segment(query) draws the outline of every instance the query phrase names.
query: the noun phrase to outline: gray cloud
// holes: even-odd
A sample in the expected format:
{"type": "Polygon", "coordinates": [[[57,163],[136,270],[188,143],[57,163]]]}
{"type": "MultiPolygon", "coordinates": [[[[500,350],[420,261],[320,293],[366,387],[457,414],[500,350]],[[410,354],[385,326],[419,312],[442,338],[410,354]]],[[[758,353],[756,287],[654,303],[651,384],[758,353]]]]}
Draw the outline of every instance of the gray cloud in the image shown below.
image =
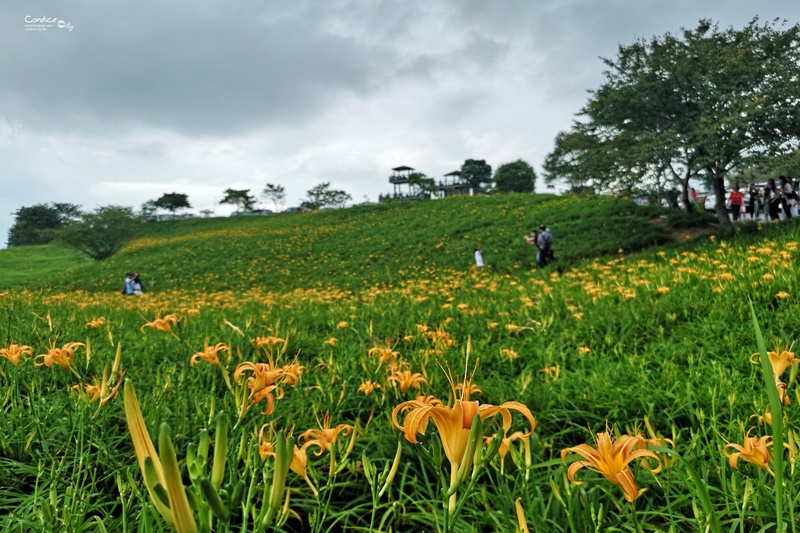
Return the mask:
{"type": "Polygon", "coordinates": [[[391,168],[404,163],[436,177],[455,169],[467,158],[483,158],[495,167],[521,157],[538,167],[559,130],[567,129],[590,89],[602,82],[600,56],[614,56],[619,43],[694,26],[701,17],[720,21],[722,26],[746,24],[755,14],[799,20],[800,4],[792,0],[778,0],[757,7],[742,0],[609,0],[509,0],[303,1],[245,0],[232,5],[206,0],[194,2],[139,2],[74,0],[64,3],[33,0],[0,4],[0,50],[14,50],[0,55],[0,185],[0,244],[12,222],[11,213],[20,206],[61,200],[91,206],[113,203],[136,206],[165,192],[187,192],[195,209],[212,208],[224,215],[227,208],[215,205],[225,187],[261,189],[267,181],[285,184],[291,204],[297,204],[311,186],[327,180],[359,200],[391,189],[386,179],[391,168]],[[70,22],[74,30],[25,31],[25,15],[55,17],[70,22]]]}

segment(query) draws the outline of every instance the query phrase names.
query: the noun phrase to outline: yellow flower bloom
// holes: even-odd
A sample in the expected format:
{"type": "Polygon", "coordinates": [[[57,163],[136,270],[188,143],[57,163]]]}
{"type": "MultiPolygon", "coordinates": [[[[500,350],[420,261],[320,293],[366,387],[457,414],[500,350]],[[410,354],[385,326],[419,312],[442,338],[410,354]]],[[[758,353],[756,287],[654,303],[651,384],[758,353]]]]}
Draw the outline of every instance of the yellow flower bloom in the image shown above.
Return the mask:
{"type": "Polygon", "coordinates": [[[382,347],[375,346],[375,347],[368,349],[368,356],[378,356],[379,362],[379,366],[386,362],[393,360],[400,356],[400,353],[392,350],[390,346],[382,347]]]}
{"type": "MultiPolygon", "coordinates": [[[[789,351],[790,346],[783,350],[777,342],[774,344],[774,351],[767,352],[773,372],[776,383],[780,383],[782,374],[792,365],[800,363],[800,359],[795,358],[794,352],[789,351]]],[[[758,365],[760,364],[760,354],[757,352],[752,354],[750,359],[751,363],[758,365]]]]}
{"type": "Polygon", "coordinates": [[[106,319],[103,317],[99,317],[90,321],[85,324],[85,328],[90,328],[95,329],[100,328],[104,323],[105,325],[106,319]]]}
{"type": "Polygon", "coordinates": [[[546,366],[539,370],[540,373],[543,373],[557,380],[560,376],[560,365],[549,365],[551,366],[546,366]]]}
{"type": "Polygon", "coordinates": [[[251,343],[258,348],[269,347],[273,347],[278,344],[282,344],[286,342],[286,340],[282,338],[275,336],[260,336],[251,340],[251,343]]]}
{"type": "Polygon", "coordinates": [[[157,316],[154,320],[143,325],[140,330],[143,334],[146,327],[150,327],[156,330],[171,333],[172,331],[172,327],[177,327],[178,317],[176,314],[169,314],[164,317],[157,316]]]}
{"type": "Polygon", "coordinates": [[[789,298],[790,294],[789,293],[784,291],[779,291],[775,296],[776,298],[781,299],[785,299],[789,298]]]}
{"type": "MultiPolygon", "coordinates": [[[[417,443],[417,434],[424,435],[429,421],[433,420],[439,432],[445,454],[451,464],[451,475],[457,471],[464,458],[474,417],[478,415],[482,421],[501,414],[504,434],[509,432],[512,422],[511,411],[517,411],[527,419],[531,430],[524,435],[530,436],[535,428],[535,421],[529,409],[523,404],[513,401],[506,402],[498,406],[487,404],[482,405],[477,401],[469,401],[469,386],[462,388],[461,399],[455,399],[453,406],[433,405],[417,400],[406,401],[395,407],[392,414],[393,424],[403,432],[405,439],[412,443],[417,443]],[[398,419],[398,414],[408,411],[401,425],[398,419]]],[[[448,375],[454,399],[458,398],[452,376],[448,375]]]]}
{"type": "Polygon", "coordinates": [[[29,346],[25,345],[10,344],[8,347],[0,349],[0,356],[4,357],[12,364],[18,367],[22,356],[33,356],[33,348],[29,346]]]}
{"type": "Polygon", "coordinates": [[[340,329],[343,329],[347,327],[348,326],[348,322],[346,321],[341,321],[339,322],[338,322],[336,327],[340,329]]]}
{"type": "Polygon", "coordinates": [[[77,342],[65,343],[61,348],[56,348],[54,342],[51,346],[47,354],[39,354],[34,359],[35,366],[40,366],[44,365],[50,367],[54,364],[61,366],[75,372],[71,365],[76,350],[81,347],[85,348],[85,344],[77,342]],[[41,362],[38,361],[41,357],[41,362]]]}
{"type": "Polygon", "coordinates": [[[413,373],[409,370],[398,370],[389,377],[387,381],[397,383],[402,393],[412,387],[419,389],[422,383],[428,384],[428,380],[420,373],[413,373]]]}
{"type": "Polygon", "coordinates": [[[590,353],[591,351],[591,349],[587,346],[581,346],[577,348],[580,355],[584,355],[590,353]]]}
{"type": "Polygon", "coordinates": [[[266,401],[267,405],[263,413],[267,415],[273,413],[275,400],[283,398],[284,390],[274,383],[279,380],[294,385],[299,382],[299,377],[295,374],[288,372],[283,368],[276,367],[271,363],[262,363],[244,362],[237,365],[234,374],[234,380],[239,384],[245,372],[253,372],[246,382],[250,393],[243,399],[239,417],[240,421],[251,408],[262,400],[266,401]]]}
{"type": "MultiPolygon", "coordinates": [[[[89,402],[92,403],[100,399],[101,395],[101,386],[96,377],[95,377],[92,384],[84,384],[83,388],[85,393],[89,396],[89,402]]],[[[80,390],[81,386],[77,384],[72,387],[76,390],[80,390]]]]}
{"type": "Polygon", "coordinates": [[[501,349],[500,352],[501,357],[505,360],[510,361],[518,359],[519,355],[517,352],[512,349],[501,349]]]}
{"type": "Polygon", "coordinates": [[[362,382],[356,391],[363,393],[365,397],[370,395],[371,393],[380,388],[380,385],[370,380],[365,380],[367,381],[362,382]]]}
{"type": "Polygon", "coordinates": [[[738,469],[738,461],[740,458],[755,465],[773,474],[768,465],[770,457],[770,453],[768,449],[772,444],[770,435],[759,438],[755,437],[749,437],[749,431],[745,434],[743,446],[736,444],[730,443],[726,445],[723,453],[728,459],[731,467],[738,469]],[[727,448],[732,448],[738,451],[728,454],[727,448]]]}
{"type": "Polygon", "coordinates": [[[337,344],[338,340],[338,338],[334,337],[329,337],[325,342],[324,340],[324,345],[330,346],[334,346],[337,344]]]}
{"type": "Polygon", "coordinates": [[[482,389],[473,383],[472,384],[469,380],[465,382],[460,382],[456,384],[455,389],[458,392],[463,392],[466,387],[466,396],[477,395],[482,395],[483,393],[482,389]]]}
{"type": "Polygon", "coordinates": [[[196,353],[191,357],[190,364],[192,366],[200,359],[201,359],[213,365],[220,366],[220,361],[218,356],[218,352],[230,352],[229,347],[224,343],[219,343],[214,346],[208,346],[208,338],[205,339],[204,348],[202,351],[196,353]]]}
{"type": "Polygon", "coordinates": [[[669,292],[670,292],[670,288],[665,286],[660,286],[656,289],[659,294],[665,294],[669,292]]]}
{"type": "Polygon", "coordinates": [[[610,434],[607,432],[597,433],[596,448],[583,444],[562,450],[561,455],[562,462],[564,462],[568,453],[572,452],[584,458],[571,464],[568,470],[568,479],[578,486],[582,483],[575,480],[575,475],[578,470],[585,467],[601,474],[610,482],[621,487],[628,502],[633,502],[639,494],[633,475],[627,465],[637,458],[651,458],[657,462],[657,466],[653,469],[644,466],[654,474],[661,470],[661,463],[655,452],[645,449],[645,442],[642,436],[623,435],[613,442],[610,434]]]}
{"type": "Polygon", "coordinates": [[[331,415],[327,411],[323,418],[322,429],[309,429],[300,435],[300,439],[305,440],[318,442],[325,450],[331,451],[334,444],[340,434],[347,435],[355,428],[349,424],[340,424],[332,428],[330,426],[331,415]]]}

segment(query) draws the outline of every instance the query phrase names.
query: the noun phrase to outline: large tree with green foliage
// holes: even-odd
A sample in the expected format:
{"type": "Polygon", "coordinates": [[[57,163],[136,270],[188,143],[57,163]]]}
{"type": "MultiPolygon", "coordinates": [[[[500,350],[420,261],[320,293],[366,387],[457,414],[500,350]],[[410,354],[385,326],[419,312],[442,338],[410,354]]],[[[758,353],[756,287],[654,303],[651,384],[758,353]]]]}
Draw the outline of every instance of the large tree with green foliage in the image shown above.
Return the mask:
{"type": "Polygon", "coordinates": [[[668,34],[620,47],[616,59],[605,59],[604,83],[591,96],[571,131],[558,135],[554,151],[546,159],[547,182],[565,178],[570,185],[592,185],[601,190],[628,191],[635,183],[673,181],[682,184],[687,204],[686,187],[691,178],[705,179],[712,186],[716,196],[716,211],[723,230],[733,231],[725,206],[725,180],[740,170],[769,158],[792,152],[800,138],[800,25],[788,27],[778,21],[764,24],[755,19],[742,29],[721,29],[704,19],[695,29],[682,31],[678,36],[668,34]]]}
{"type": "Polygon", "coordinates": [[[57,237],[61,242],[82,252],[94,259],[100,261],[104,260],[114,255],[133,235],[138,221],[131,207],[112,206],[100,206],[92,213],[84,213],[79,220],[72,220],[66,223],[57,233],[57,237]]]}
{"type": "Polygon", "coordinates": [[[331,188],[331,182],[324,182],[307,191],[307,199],[302,202],[301,206],[309,209],[316,210],[326,207],[343,207],[347,202],[352,200],[351,195],[342,190],[335,190],[331,188]]]}
{"type": "Polygon", "coordinates": [[[493,180],[496,190],[502,193],[519,192],[534,192],[536,176],[534,169],[526,162],[520,159],[514,162],[504,164],[499,167],[495,172],[493,180]]]}
{"type": "Polygon", "coordinates": [[[178,209],[191,208],[187,194],[176,193],[172,193],[164,193],[161,197],[154,201],[153,205],[158,208],[170,211],[173,215],[178,209]]]}
{"type": "Polygon", "coordinates": [[[279,208],[279,205],[283,205],[286,195],[285,191],[285,187],[281,185],[276,185],[268,182],[262,192],[262,196],[267,199],[272,201],[277,212],[279,208]]]}
{"type": "Polygon", "coordinates": [[[55,231],[68,221],[80,216],[80,207],[76,205],[67,203],[48,203],[19,208],[14,212],[15,220],[8,234],[8,247],[45,244],[53,240],[55,236],[55,231]]]}
{"type": "Polygon", "coordinates": [[[477,160],[469,159],[465,161],[460,170],[461,179],[467,182],[474,191],[479,191],[483,189],[484,184],[490,184],[492,177],[492,170],[491,166],[487,164],[485,160],[477,160]]]}
{"type": "Polygon", "coordinates": [[[238,211],[247,211],[252,210],[256,202],[256,198],[250,194],[250,189],[240,190],[236,190],[229,188],[224,191],[225,196],[220,200],[219,204],[227,204],[234,205],[238,211]]]}
{"type": "Polygon", "coordinates": [[[434,191],[436,187],[435,180],[429,177],[425,174],[421,172],[412,172],[408,178],[408,185],[412,190],[414,195],[421,195],[423,194],[429,197],[430,193],[434,191]]]}

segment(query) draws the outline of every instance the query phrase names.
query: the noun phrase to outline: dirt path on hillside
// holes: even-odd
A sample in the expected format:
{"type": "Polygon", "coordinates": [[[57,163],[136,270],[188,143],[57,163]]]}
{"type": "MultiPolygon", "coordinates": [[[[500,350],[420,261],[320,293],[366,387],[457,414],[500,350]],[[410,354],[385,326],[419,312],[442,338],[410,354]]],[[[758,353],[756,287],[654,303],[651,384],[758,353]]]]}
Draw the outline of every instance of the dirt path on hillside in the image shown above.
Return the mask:
{"type": "Polygon", "coordinates": [[[710,227],[675,228],[668,227],[665,217],[658,217],[652,220],[652,221],[663,228],[675,243],[680,243],[700,237],[709,235],[714,233],[714,229],[710,227]]]}

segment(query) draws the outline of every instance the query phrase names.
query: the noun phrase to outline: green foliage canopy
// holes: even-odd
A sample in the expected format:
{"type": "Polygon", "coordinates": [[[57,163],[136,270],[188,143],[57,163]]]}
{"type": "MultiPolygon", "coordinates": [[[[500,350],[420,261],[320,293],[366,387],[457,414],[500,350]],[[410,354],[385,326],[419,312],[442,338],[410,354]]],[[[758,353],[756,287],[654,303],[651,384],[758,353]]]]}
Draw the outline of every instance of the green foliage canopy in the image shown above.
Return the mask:
{"type": "Polygon", "coordinates": [[[173,213],[178,209],[187,208],[191,208],[187,194],[174,193],[165,193],[158,199],[153,202],[153,205],[158,208],[167,210],[173,213]]]}
{"type": "Polygon", "coordinates": [[[262,192],[262,196],[267,199],[272,201],[277,211],[279,205],[282,205],[285,199],[286,195],[285,191],[285,187],[281,185],[276,185],[268,182],[262,192]]]}
{"type": "Polygon", "coordinates": [[[307,199],[301,203],[301,206],[309,209],[316,210],[326,207],[343,207],[347,202],[352,200],[351,195],[342,190],[337,190],[331,189],[331,182],[324,182],[307,191],[307,199]]]}
{"type": "Polygon", "coordinates": [[[492,170],[491,166],[487,164],[485,160],[477,160],[469,159],[465,161],[460,170],[461,178],[467,182],[476,192],[482,189],[484,184],[490,184],[492,177],[492,170]]]}
{"type": "Polygon", "coordinates": [[[111,206],[100,206],[92,213],[84,213],[80,220],[73,220],[66,223],[57,233],[57,238],[63,243],[84,253],[99,262],[112,256],[133,236],[137,221],[131,207],[111,206]]]}
{"type": "Polygon", "coordinates": [[[722,30],[707,20],[701,20],[695,29],[682,31],[679,36],[668,34],[620,47],[616,59],[605,59],[604,83],[595,91],[579,114],[584,120],[575,123],[570,131],[558,135],[554,151],[546,159],[547,182],[563,178],[571,185],[591,185],[603,190],[628,192],[645,181],[679,180],[684,187],[690,177],[702,178],[712,185],[716,196],[716,209],[723,231],[733,230],[725,206],[725,181],[737,170],[792,151],[800,138],[800,25],[788,27],[778,21],[763,25],[756,18],[741,30],[730,28],[722,30]]]}
{"type": "Polygon", "coordinates": [[[80,216],[80,207],[76,205],[67,203],[50,203],[46,204],[37,204],[33,206],[19,208],[15,213],[15,221],[9,231],[8,238],[8,247],[45,244],[53,240],[55,236],[54,231],[61,227],[67,221],[80,216]]]}
{"type": "Polygon", "coordinates": [[[504,164],[499,167],[495,172],[493,180],[496,188],[500,193],[521,192],[534,192],[536,176],[534,169],[526,162],[520,159],[514,162],[504,164]]]}
{"type": "Polygon", "coordinates": [[[234,205],[238,211],[245,211],[252,210],[256,202],[256,198],[250,194],[250,189],[238,190],[229,188],[224,191],[225,197],[218,203],[223,204],[227,204],[234,205]]]}

